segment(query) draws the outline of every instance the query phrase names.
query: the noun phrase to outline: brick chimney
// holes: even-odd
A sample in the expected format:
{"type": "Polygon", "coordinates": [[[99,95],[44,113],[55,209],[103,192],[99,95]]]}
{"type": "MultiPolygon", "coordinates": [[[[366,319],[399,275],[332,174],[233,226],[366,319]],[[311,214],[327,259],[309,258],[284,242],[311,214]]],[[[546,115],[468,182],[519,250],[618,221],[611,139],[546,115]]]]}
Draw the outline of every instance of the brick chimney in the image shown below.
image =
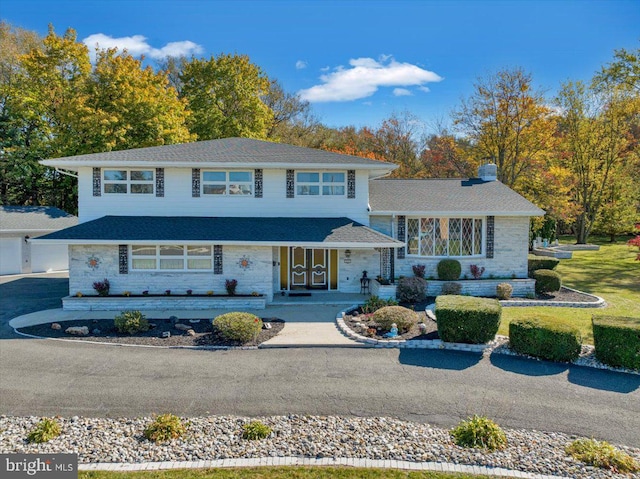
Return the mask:
{"type": "Polygon", "coordinates": [[[497,181],[497,167],[494,163],[489,163],[479,167],[478,172],[478,177],[484,181],[497,181]]]}

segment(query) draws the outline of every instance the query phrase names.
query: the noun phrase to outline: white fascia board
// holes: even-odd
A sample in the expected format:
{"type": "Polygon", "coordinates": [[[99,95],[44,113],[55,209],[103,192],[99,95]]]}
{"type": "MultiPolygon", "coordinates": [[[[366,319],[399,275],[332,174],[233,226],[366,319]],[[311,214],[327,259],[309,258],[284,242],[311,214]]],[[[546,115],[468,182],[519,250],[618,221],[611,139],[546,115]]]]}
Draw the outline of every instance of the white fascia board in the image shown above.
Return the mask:
{"type": "Polygon", "coordinates": [[[404,247],[405,244],[397,241],[380,243],[348,242],[303,242],[297,241],[293,242],[237,241],[219,241],[215,240],[197,241],[189,241],[173,240],[169,241],[149,240],[137,240],[133,241],[121,240],[78,240],[46,239],[34,238],[29,241],[36,244],[56,244],[79,245],[117,245],[121,244],[134,245],[145,245],[149,244],[158,245],[170,245],[178,243],[192,245],[209,245],[213,244],[227,246],[263,246],[268,247],[291,246],[304,246],[309,248],[332,249],[387,248],[397,248],[404,247]]]}
{"type": "Polygon", "coordinates": [[[546,213],[540,209],[536,211],[517,211],[513,212],[499,211],[371,211],[369,216],[389,216],[394,215],[432,217],[449,217],[453,218],[458,217],[500,216],[501,217],[521,217],[542,216],[546,213]]]}
{"type": "Polygon", "coordinates": [[[231,169],[253,168],[272,169],[284,169],[307,170],[323,169],[332,170],[350,169],[359,170],[384,170],[383,176],[396,169],[398,165],[386,164],[359,164],[345,163],[339,164],[333,163],[269,162],[232,162],[176,161],[148,160],[115,160],[111,161],[107,160],[67,161],[63,159],[51,159],[39,161],[45,166],[63,168],[76,171],[81,167],[120,168],[124,169],[157,167],[170,168],[231,169]]]}

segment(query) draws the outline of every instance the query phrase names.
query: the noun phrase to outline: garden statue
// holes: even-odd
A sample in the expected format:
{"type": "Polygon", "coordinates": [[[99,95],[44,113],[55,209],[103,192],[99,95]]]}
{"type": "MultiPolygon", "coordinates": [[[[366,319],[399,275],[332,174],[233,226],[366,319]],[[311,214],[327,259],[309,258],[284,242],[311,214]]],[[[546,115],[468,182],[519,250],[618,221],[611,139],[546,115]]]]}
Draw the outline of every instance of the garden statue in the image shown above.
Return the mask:
{"type": "Polygon", "coordinates": [[[392,323],[392,325],[390,330],[388,333],[384,334],[384,337],[389,338],[394,338],[398,336],[398,328],[396,323],[392,323]]]}

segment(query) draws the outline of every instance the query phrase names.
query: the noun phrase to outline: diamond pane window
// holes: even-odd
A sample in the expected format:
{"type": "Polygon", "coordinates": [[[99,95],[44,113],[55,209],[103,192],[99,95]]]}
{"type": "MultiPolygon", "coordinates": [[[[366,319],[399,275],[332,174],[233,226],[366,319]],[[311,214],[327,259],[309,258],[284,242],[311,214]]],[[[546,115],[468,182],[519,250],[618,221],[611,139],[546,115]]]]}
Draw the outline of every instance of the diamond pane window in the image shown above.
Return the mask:
{"type": "Polygon", "coordinates": [[[407,254],[428,257],[454,257],[479,256],[483,254],[482,248],[483,242],[483,220],[478,218],[407,218],[407,254]]]}

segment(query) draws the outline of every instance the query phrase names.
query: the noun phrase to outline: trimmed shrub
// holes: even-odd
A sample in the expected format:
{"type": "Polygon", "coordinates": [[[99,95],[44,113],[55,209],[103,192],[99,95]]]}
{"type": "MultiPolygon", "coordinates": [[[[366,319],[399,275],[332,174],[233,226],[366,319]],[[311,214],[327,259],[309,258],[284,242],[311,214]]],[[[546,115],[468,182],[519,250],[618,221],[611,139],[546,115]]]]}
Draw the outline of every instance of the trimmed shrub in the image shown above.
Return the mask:
{"type": "Polygon", "coordinates": [[[501,300],[508,300],[512,297],[513,287],[508,283],[501,283],[496,286],[496,294],[498,299],[501,300]]]}
{"type": "Polygon", "coordinates": [[[494,338],[498,330],[501,317],[501,307],[499,301],[494,299],[470,297],[464,296],[448,295],[436,297],[436,311],[438,334],[443,341],[473,344],[481,344],[486,343],[494,338]]]}
{"type": "Polygon", "coordinates": [[[252,440],[258,440],[267,438],[272,432],[272,430],[270,427],[259,421],[253,421],[243,426],[243,431],[242,435],[243,439],[252,440]]]}
{"type": "Polygon", "coordinates": [[[461,270],[461,265],[459,261],[452,259],[443,259],[438,263],[437,268],[438,278],[441,280],[450,281],[454,281],[460,278],[461,270]]]}
{"type": "Polygon", "coordinates": [[[135,310],[133,311],[124,311],[119,315],[115,316],[114,320],[114,324],[118,332],[123,333],[134,334],[141,332],[148,331],[150,327],[149,323],[146,318],[140,311],[135,310]]]}
{"type": "Polygon", "coordinates": [[[517,352],[554,361],[563,361],[568,362],[578,358],[581,350],[581,335],[579,330],[568,325],[562,324],[555,324],[548,321],[536,318],[527,318],[512,321],[509,325],[510,346],[517,352]]]}
{"type": "Polygon", "coordinates": [[[102,281],[97,281],[92,284],[93,288],[97,293],[100,296],[108,296],[109,294],[110,288],[110,284],[109,280],[106,278],[102,281]]]}
{"type": "Polygon", "coordinates": [[[144,437],[149,440],[157,443],[169,441],[180,437],[184,435],[186,431],[186,427],[178,417],[172,414],[164,414],[156,417],[154,421],[150,425],[146,427],[143,433],[144,437]]]}
{"type": "Polygon", "coordinates": [[[35,427],[35,428],[30,431],[27,436],[27,441],[31,443],[42,443],[50,441],[61,434],[61,428],[58,422],[52,418],[42,418],[35,427]]]}
{"type": "Polygon", "coordinates": [[[417,324],[419,319],[417,313],[409,309],[399,306],[386,306],[376,311],[372,317],[373,321],[384,330],[389,331],[394,323],[396,324],[400,333],[403,333],[409,331],[413,325],[417,324]]]}
{"type": "Polygon", "coordinates": [[[560,260],[556,258],[546,257],[544,258],[537,257],[533,258],[528,258],[528,273],[529,277],[533,277],[533,272],[541,269],[552,270],[556,268],[560,261],[560,260]]]}
{"type": "Polygon", "coordinates": [[[559,291],[561,287],[561,279],[560,275],[556,271],[544,269],[541,269],[534,271],[533,276],[535,280],[535,290],[537,294],[540,294],[559,291]]]}
{"type": "Polygon", "coordinates": [[[592,320],[595,354],[597,359],[608,365],[633,369],[640,369],[640,318],[608,316],[593,315],[592,320]]]}
{"type": "Polygon", "coordinates": [[[262,328],[263,324],[262,320],[258,317],[252,314],[243,312],[231,312],[220,315],[213,319],[212,325],[226,340],[238,342],[243,344],[251,341],[255,341],[262,328]]]}
{"type": "Polygon", "coordinates": [[[441,294],[446,295],[460,295],[460,294],[462,290],[462,286],[460,283],[452,282],[447,282],[442,285],[441,290],[441,294]]]}
{"type": "Polygon", "coordinates": [[[567,446],[565,451],[575,459],[596,467],[608,469],[616,472],[625,473],[636,472],[640,470],[640,465],[628,454],[619,450],[605,441],[598,441],[594,439],[577,439],[567,446]]]}
{"type": "Polygon", "coordinates": [[[400,302],[411,303],[415,303],[423,301],[426,299],[426,294],[427,282],[423,278],[417,277],[405,277],[398,280],[396,291],[397,298],[400,302]]]}
{"type": "Polygon", "coordinates": [[[461,447],[481,448],[493,451],[506,448],[507,442],[506,436],[503,430],[493,421],[487,417],[474,415],[466,421],[463,421],[451,431],[455,444],[461,447]]]}
{"type": "Polygon", "coordinates": [[[383,307],[388,306],[396,306],[398,303],[394,299],[390,298],[387,300],[377,297],[379,296],[371,295],[363,305],[361,310],[366,314],[373,313],[383,307]]]}

